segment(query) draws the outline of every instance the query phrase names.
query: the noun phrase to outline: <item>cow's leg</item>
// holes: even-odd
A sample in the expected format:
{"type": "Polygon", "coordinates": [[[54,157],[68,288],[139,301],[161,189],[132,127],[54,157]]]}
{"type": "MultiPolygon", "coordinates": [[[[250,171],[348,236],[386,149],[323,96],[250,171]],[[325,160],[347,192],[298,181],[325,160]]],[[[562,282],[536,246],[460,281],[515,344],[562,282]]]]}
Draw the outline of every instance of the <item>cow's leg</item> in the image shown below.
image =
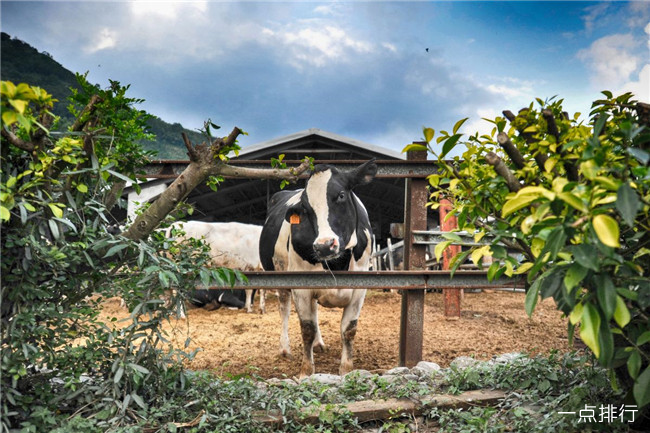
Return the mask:
{"type": "Polygon", "coordinates": [[[353,348],[357,327],[358,320],[365,297],[365,290],[356,290],[350,303],[344,308],[341,323],[341,333],[342,349],[341,362],[339,372],[340,375],[344,375],[353,370],[353,358],[354,352],[353,348]]]}
{"type": "Polygon", "coordinates": [[[252,304],[253,290],[251,289],[246,289],[245,291],[246,295],[245,306],[244,306],[247,312],[248,313],[252,313],[252,304]]]}
{"type": "Polygon", "coordinates": [[[318,319],[318,304],[315,298],[313,298],[311,307],[313,314],[315,326],[316,328],[315,332],[315,336],[312,347],[314,351],[319,352],[325,352],[325,346],[320,330],[318,319]]]}
{"type": "Polygon", "coordinates": [[[266,294],[266,289],[260,289],[259,294],[259,301],[260,313],[262,314],[266,314],[265,302],[266,294]]]}
{"type": "Polygon", "coordinates": [[[315,304],[308,291],[294,291],[293,296],[294,304],[300,320],[301,333],[303,342],[303,355],[301,369],[298,378],[300,379],[312,375],[315,371],[313,359],[313,348],[318,329],[316,311],[312,308],[315,304]]]}
{"type": "Polygon", "coordinates": [[[280,341],[280,355],[286,357],[290,356],[290,344],[288,332],[289,324],[289,319],[291,307],[291,292],[288,290],[278,290],[279,300],[279,310],[282,322],[280,341]]]}

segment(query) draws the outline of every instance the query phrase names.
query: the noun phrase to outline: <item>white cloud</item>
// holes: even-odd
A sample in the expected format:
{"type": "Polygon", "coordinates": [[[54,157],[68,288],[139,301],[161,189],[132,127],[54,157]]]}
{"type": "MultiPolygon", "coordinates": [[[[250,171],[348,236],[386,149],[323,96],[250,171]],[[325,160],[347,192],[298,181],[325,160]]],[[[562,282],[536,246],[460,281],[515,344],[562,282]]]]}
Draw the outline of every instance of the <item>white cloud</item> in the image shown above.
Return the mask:
{"type": "Polygon", "coordinates": [[[638,81],[629,81],[622,85],[620,89],[614,92],[617,95],[627,92],[631,92],[635,95],[635,99],[643,102],[650,103],[650,64],[646,64],[640,71],[638,81]]]}
{"type": "Polygon", "coordinates": [[[332,25],[317,26],[308,21],[309,27],[293,30],[282,29],[278,31],[266,28],[263,30],[263,34],[272,37],[274,41],[278,41],[290,51],[291,57],[287,59],[290,64],[298,69],[308,66],[322,67],[331,62],[339,62],[349,60],[353,54],[367,53],[373,51],[373,45],[365,41],[354,39],[342,28],[332,25]]]}
{"type": "Polygon", "coordinates": [[[86,46],[84,49],[84,51],[91,54],[99,51],[108,49],[113,48],[117,45],[117,32],[113,30],[106,28],[102,28],[93,38],[91,44],[86,46]]]}
{"type": "Polygon", "coordinates": [[[137,0],[131,3],[131,10],[134,15],[139,16],[163,18],[164,19],[174,20],[182,16],[188,9],[201,12],[205,12],[207,9],[207,2],[205,1],[177,2],[168,0],[164,1],[137,0]]]}
{"type": "Polygon", "coordinates": [[[633,52],[638,45],[638,43],[631,34],[615,34],[603,37],[594,41],[589,48],[580,50],[577,55],[578,59],[582,60],[591,70],[590,76],[592,85],[600,90],[607,89],[617,88],[623,85],[637,69],[639,65],[639,57],[633,52]]]}
{"type": "Polygon", "coordinates": [[[382,43],[382,47],[383,47],[389,51],[394,53],[397,52],[397,47],[393,44],[387,42],[383,42],[385,43],[382,43]]]}
{"type": "Polygon", "coordinates": [[[603,2],[587,7],[584,9],[586,13],[582,18],[584,23],[585,29],[590,34],[594,27],[594,25],[605,13],[609,7],[609,5],[607,2],[603,2]]]}

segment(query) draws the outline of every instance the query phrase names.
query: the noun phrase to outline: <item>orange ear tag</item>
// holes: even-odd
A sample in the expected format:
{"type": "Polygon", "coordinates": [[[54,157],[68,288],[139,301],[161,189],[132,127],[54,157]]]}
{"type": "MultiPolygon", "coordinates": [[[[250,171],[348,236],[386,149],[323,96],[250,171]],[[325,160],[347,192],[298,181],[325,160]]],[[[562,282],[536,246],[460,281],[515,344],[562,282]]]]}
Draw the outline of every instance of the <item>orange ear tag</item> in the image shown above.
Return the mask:
{"type": "Polygon", "coordinates": [[[298,214],[292,214],[290,217],[290,224],[294,225],[299,224],[300,224],[300,215],[298,214]]]}

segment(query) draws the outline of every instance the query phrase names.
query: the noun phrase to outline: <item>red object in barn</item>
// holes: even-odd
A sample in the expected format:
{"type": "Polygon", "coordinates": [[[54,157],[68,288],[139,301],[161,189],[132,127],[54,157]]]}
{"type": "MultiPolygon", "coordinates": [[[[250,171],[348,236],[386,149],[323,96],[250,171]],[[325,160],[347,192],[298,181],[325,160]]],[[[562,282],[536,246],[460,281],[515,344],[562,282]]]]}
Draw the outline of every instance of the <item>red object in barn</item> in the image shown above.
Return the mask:
{"type": "MultiPolygon", "coordinates": [[[[460,318],[461,304],[461,288],[449,288],[443,289],[444,303],[444,313],[446,318],[451,320],[460,318]]],[[[450,200],[446,198],[440,198],[439,214],[441,231],[446,232],[452,231],[458,227],[456,216],[449,214],[452,208],[452,204],[450,200]]],[[[458,245],[449,245],[445,250],[442,257],[443,261],[442,266],[442,270],[449,270],[451,261],[453,257],[460,253],[462,247],[458,245]]]]}

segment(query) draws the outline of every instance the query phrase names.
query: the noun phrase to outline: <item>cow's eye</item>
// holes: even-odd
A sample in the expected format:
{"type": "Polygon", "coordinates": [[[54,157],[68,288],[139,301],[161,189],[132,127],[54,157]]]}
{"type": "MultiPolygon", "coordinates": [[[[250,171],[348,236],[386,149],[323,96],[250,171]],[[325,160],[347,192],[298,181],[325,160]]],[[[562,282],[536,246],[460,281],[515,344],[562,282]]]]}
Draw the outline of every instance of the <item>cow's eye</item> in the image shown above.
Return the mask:
{"type": "Polygon", "coordinates": [[[345,191],[340,191],[337,197],[337,201],[341,202],[345,200],[346,196],[345,191]]]}

